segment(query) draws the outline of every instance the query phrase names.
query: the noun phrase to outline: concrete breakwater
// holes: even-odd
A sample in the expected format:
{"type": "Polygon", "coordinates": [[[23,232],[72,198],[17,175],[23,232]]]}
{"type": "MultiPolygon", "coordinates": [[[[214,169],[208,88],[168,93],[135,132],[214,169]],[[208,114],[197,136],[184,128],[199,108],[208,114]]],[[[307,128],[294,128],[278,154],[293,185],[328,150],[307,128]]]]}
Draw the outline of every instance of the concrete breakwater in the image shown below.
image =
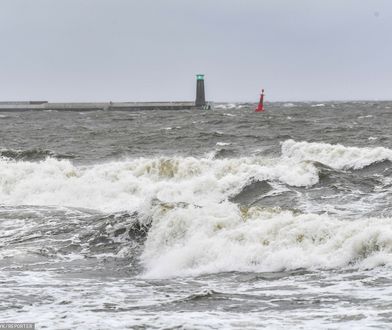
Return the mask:
{"type": "Polygon", "coordinates": [[[179,101],[167,102],[91,102],[80,102],[82,103],[71,102],[53,103],[46,101],[22,101],[0,102],[0,112],[15,111],[40,111],[44,110],[67,111],[94,111],[98,110],[113,111],[127,111],[150,110],[178,110],[201,109],[211,109],[211,104],[207,103],[205,99],[204,78],[204,74],[196,74],[196,98],[195,102],[183,102],[179,101]]]}
{"type": "Polygon", "coordinates": [[[0,102],[0,112],[15,111],[40,111],[44,110],[67,111],[94,111],[98,110],[117,111],[126,111],[149,110],[184,110],[201,108],[196,106],[194,102],[104,102],[100,103],[94,102],[70,103],[50,103],[46,101],[30,101],[26,102],[0,102]]]}

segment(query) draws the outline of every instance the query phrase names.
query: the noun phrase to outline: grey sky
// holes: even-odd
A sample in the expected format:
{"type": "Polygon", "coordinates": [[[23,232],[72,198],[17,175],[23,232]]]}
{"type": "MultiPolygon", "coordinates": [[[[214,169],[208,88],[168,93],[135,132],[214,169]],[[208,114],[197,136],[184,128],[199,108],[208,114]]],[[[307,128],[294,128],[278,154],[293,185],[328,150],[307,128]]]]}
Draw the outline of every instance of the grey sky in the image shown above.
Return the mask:
{"type": "Polygon", "coordinates": [[[386,99],[392,99],[392,0],[386,0],[148,0],[0,0],[0,100],[19,100],[42,99],[53,101],[194,100],[195,73],[206,73],[206,98],[216,101],[257,101],[261,86],[266,89],[268,100],[386,99]]]}

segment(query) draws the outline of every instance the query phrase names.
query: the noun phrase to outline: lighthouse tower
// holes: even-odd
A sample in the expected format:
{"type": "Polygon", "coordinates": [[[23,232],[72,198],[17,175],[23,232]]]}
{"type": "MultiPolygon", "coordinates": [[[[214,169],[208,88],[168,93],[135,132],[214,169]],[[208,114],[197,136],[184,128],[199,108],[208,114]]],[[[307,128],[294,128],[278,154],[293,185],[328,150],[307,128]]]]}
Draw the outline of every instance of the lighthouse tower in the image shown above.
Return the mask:
{"type": "Polygon", "coordinates": [[[196,95],[195,106],[198,107],[204,107],[206,104],[205,98],[204,79],[204,74],[197,74],[196,77],[197,82],[196,89],[196,95]]]}

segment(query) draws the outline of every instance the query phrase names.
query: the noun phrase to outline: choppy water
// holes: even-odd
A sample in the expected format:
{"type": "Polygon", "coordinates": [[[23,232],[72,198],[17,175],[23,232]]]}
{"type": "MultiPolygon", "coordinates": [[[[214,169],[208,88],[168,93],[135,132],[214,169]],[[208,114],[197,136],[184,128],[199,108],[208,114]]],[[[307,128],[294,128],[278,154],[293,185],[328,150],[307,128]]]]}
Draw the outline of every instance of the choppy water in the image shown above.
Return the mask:
{"type": "Polygon", "coordinates": [[[82,112],[46,112],[0,113],[0,322],[36,322],[37,327],[53,329],[188,329],[329,328],[389,328],[392,320],[392,141],[391,128],[392,102],[356,102],[352,103],[277,103],[269,105],[267,113],[254,114],[252,104],[223,104],[210,111],[82,112]]]}

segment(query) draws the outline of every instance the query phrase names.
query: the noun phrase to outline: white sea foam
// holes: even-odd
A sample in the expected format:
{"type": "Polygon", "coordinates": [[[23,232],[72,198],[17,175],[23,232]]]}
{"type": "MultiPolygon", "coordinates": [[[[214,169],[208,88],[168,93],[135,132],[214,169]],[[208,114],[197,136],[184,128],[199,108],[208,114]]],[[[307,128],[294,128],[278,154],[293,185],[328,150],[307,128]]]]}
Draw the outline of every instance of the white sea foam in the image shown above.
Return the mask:
{"type": "Polygon", "coordinates": [[[296,215],[288,211],[268,211],[255,208],[242,212],[233,204],[223,203],[209,207],[199,208],[192,206],[170,210],[166,212],[158,211],[154,216],[154,222],[147,239],[142,259],[147,270],[146,277],[165,277],[229,271],[254,271],[261,272],[303,268],[310,269],[352,267],[371,268],[381,265],[392,265],[392,218],[375,219],[341,220],[325,215],[306,214],[296,215]]]}
{"type": "Polygon", "coordinates": [[[40,162],[14,161],[0,158],[0,199],[3,205],[56,205],[88,208],[111,212],[126,210],[139,210],[147,207],[147,212],[153,198],[165,202],[184,202],[202,204],[224,200],[231,195],[240,191],[243,186],[252,179],[275,181],[294,186],[310,186],[319,182],[318,169],[311,161],[321,162],[333,168],[342,169],[350,168],[357,169],[382,160],[392,160],[392,150],[380,147],[374,148],[361,148],[321,143],[296,142],[291,139],[282,143],[282,154],[281,158],[269,159],[260,156],[224,159],[214,159],[189,157],[157,158],[143,158],[86,166],[76,166],[69,161],[50,158],[40,162]]]}
{"type": "Polygon", "coordinates": [[[223,103],[225,104],[220,104],[214,105],[214,109],[225,109],[225,110],[229,109],[240,108],[241,106],[234,103],[223,103]]]}
{"type": "Polygon", "coordinates": [[[40,162],[14,161],[0,158],[0,199],[2,204],[15,205],[55,205],[88,208],[109,212],[128,210],[146,214],[153,219],[142,257],[147,276],[160,277],[236,270],[253,271],[269,271],[302,268],[331,268],[352,265],[371,268],[383,264],[392,264],[392,218],[364,218],[351,221],[326,215],[306,214],[297,214],[287,211],[261,209],[257,208],[244,209],[233,203],[229,202],[228,198],[240,192],[250,181],[263,180],[295,186],[310,186],[319,182],[318,170],[312,161],[317,161],[338,169],[352,168],[357,169],[381,160],[392,159],[392,151],[385,148],[362,148],[288,140],[282,143],[282,156],[277,158],[247,157],[228,159],[214,159],[189,157],[155,158],[142,158],[85,166],[76,166],[69,161],[50,158],[40,162]]]}
{"type": "Polygon", "coordinates": [[[317,161],[334,168],[339,169],[360,169],[373,163],[388,160],[392,161],[392,150],[383,147],[369,148],[348,147],[338,144],[334,145],[325,143],[319,143],[297,142],[293,140],[288,140],[282,143],[282,156],[292,160],[301,161],[317,161]]]}
{"type": "Polygon", "coordinates": [[[128,210],[140,210],[146,208],[147,213],[151,200],[156,199],[166,202],[206,203],[223,200],[240,189],[251,179],[279,181],[294,186],[307,186],[317,183],[318,179],[317,169],[311,164],[302,162],[298,163],[276,159],[269,160],[261,157],[254,157],[230,159],[214,159],[186,157],[176,157],[172,158],[145,158],[88,166],[76,166],[67,160],[58,160],[50,158],[40,162],[14,161],[0,159],[0,199],[3,205],[56,205],[89,208],[109,212],[128,210]]]}

